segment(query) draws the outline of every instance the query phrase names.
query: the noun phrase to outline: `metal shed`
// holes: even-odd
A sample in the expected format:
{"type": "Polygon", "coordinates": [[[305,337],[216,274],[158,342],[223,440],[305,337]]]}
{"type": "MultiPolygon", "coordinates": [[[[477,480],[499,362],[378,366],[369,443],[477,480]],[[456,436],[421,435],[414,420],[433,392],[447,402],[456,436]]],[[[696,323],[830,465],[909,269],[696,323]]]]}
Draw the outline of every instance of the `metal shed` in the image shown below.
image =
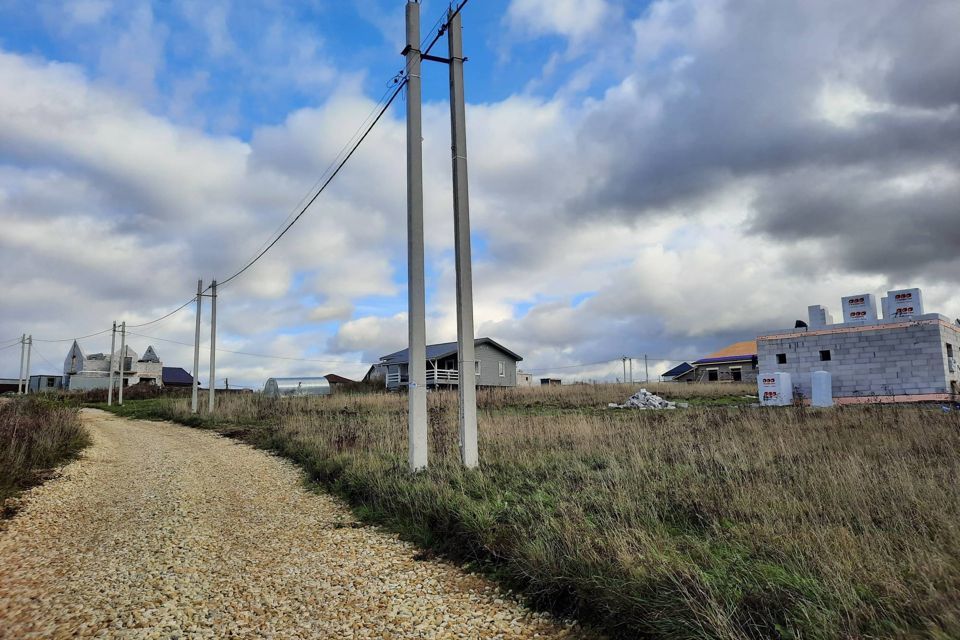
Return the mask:
{"type": "Polygon", "coordinates": [[[331,385],[325,377],[305,377],[303,378],[271,378],[266,381],[263,392],[267,397],[291,397],[331,395],[331,385]]]}

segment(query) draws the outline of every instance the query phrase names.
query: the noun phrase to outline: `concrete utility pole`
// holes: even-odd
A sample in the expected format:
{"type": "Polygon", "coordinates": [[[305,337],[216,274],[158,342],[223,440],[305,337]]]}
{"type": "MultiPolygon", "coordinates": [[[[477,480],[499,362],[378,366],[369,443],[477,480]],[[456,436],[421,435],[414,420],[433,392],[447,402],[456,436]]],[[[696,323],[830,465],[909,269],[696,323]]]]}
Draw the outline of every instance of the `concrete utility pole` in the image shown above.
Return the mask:
{"type": "Polygon", "coordinates": [[[192,390],[192,400],[191,409],[194,414],[198,413],[198,385],[199,363],[199,347],[201,320],[202,298],[202,280],[198,280],[197,294],[196,299],[196,326],[195,335],[194,354],[192,390]]]}
{"type": "Polygon", "coordinates": [[[26,334],[24,333],[21,338],[21,352],[20,365],[18,377],[18,387],[17,394],[20,395],[24,393],[23,376],[24,378],[24,366],[26,350],[26,334]]]}
{"type": "Polygon", "coordinates": [[[408,413],[409,465],[411,472],[426,468],[428,460],[428,446],[426,392],[425,282],[423,215],[421,82],[420,21],[420,6],[418,2],[408,0],[406,7],[406,46],[403,52],[407,63],[407,201],[408,267],[408,396],[409,408],[408,413]]]}
{"type": "Polygon", "coordinates": [[[625,384],[627,381],[627,360],[626,356],[622,356],[623,376],[622,380],[625,384]]]}
{"type": "Polygon", "coordinates": [[[644,355],[645,377],[645,382],[648,382],[649,380],[648,357],[647,354],[644,355]]]}
{"type": "Polygon", "coordinates": [[[629,359],[629,381],[631,384],[634,382],[633,371],[633,359],[631,356],[629,359]]]}
{"type": "Polygon", "coordinates": [[[478,466],[478,448],[473,307],[472,270],[465,118],[465,102],[462,36],[462,20],[460,14],[451,7],[448,14],[448,30],[452,150],[453,198],[454,210],[457,318],[458,322],[458,358],[459,379],[458,383],[460,407],[459,418],[461,456],[464,467],[471,468],[478,466]]]}
{"type": "Polygon", "coordinates": [[[123,321],[121,325],[121,345],[119,359],[119,370],[120,374],[119,378],[118,403],[121,407],[123,404],[123,396],[125,377],[126,348],[125,339],[125,321],[123,321]]]}
{"type": "Polygon", "coordinates": [[[112,406],[115,375],[115,368],[113,362],[113,357],[116,352],[116,341],[117,323],[113,320],[112,329],[112,333],[110,355],[109,364],[110,368],[108,394],[108,406],[112,406]]]}
{"type": "Polygon", "coordinates": [[[215,353],[216,343],[216,316],[217,294],[217,288],[216,279],[211,282],[211,333],[210,356],[209,396],[209,402],[208,411],[212,414],[215,408],[215,361],[216,357],[215,353]]]}
{"type": "Polygon", "coordinates": [[[24,377],[24,393],[29,395],[30,366],[32,346],[32,335],[27,337],[27,342],[26,363],[24,377]]]}

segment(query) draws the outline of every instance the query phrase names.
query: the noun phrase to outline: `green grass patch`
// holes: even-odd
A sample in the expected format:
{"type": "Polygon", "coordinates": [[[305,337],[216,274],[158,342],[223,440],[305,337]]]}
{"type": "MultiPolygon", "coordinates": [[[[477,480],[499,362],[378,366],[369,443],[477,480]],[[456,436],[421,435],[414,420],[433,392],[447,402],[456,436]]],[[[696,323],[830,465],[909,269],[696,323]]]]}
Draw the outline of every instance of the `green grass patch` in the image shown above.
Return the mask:
{"type": "Polygon", "coordinates": [[[39,396],[29,396],[10,399],[0,402],[0,503],[2,516],[12,515],[13,511],[8,500],[24,490],[41,482],[48,476],[50,470],[71,460],[84,448],[90,444],[90,437],[80,423],[77,408],[39,396]]]}

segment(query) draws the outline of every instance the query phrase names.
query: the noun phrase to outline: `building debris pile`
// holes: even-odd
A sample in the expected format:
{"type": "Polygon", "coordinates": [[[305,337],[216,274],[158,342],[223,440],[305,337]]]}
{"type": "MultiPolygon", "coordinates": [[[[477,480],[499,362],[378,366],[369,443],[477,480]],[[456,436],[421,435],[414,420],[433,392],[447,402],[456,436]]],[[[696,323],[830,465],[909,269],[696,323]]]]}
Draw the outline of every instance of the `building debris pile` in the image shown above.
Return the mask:
{"type": "Polygon", "coordinates": [[[643,410],[650,409],[656,410],[667,409],[685,408],[688,403],[677,403],[666,400],[644,389],[642,389],[633,395],[623,404],[609,403],[607,408],[626,409],[639,409],[643,410]]]}

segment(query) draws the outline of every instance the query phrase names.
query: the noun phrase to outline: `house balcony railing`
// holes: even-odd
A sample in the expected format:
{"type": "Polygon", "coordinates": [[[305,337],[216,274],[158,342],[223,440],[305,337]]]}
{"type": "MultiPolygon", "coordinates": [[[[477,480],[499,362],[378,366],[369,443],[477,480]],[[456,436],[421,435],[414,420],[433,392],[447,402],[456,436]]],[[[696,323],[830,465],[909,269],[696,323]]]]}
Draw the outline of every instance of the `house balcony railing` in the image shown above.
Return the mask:
{"type": "MultiPolygon", "coordinates": [[[[426,371],[426,383],[428,387],[432,386],[447,385],[457,385],[459,380],[458,371],[450,369],[436,369],[428,368],[426,371]]],[[[387,388],[393,388],[405,386],[409,383],[409,377],[398,372],[392,372],[385,375],[385,383],[387,388]]]]}
{"type": "Polygon", "coordinates": [[[428,368],[426,372],[426,381],[428,386],[445,385],[457,385],[459,381],[458,371],[449,369],[432,369],[428,368]]]}

